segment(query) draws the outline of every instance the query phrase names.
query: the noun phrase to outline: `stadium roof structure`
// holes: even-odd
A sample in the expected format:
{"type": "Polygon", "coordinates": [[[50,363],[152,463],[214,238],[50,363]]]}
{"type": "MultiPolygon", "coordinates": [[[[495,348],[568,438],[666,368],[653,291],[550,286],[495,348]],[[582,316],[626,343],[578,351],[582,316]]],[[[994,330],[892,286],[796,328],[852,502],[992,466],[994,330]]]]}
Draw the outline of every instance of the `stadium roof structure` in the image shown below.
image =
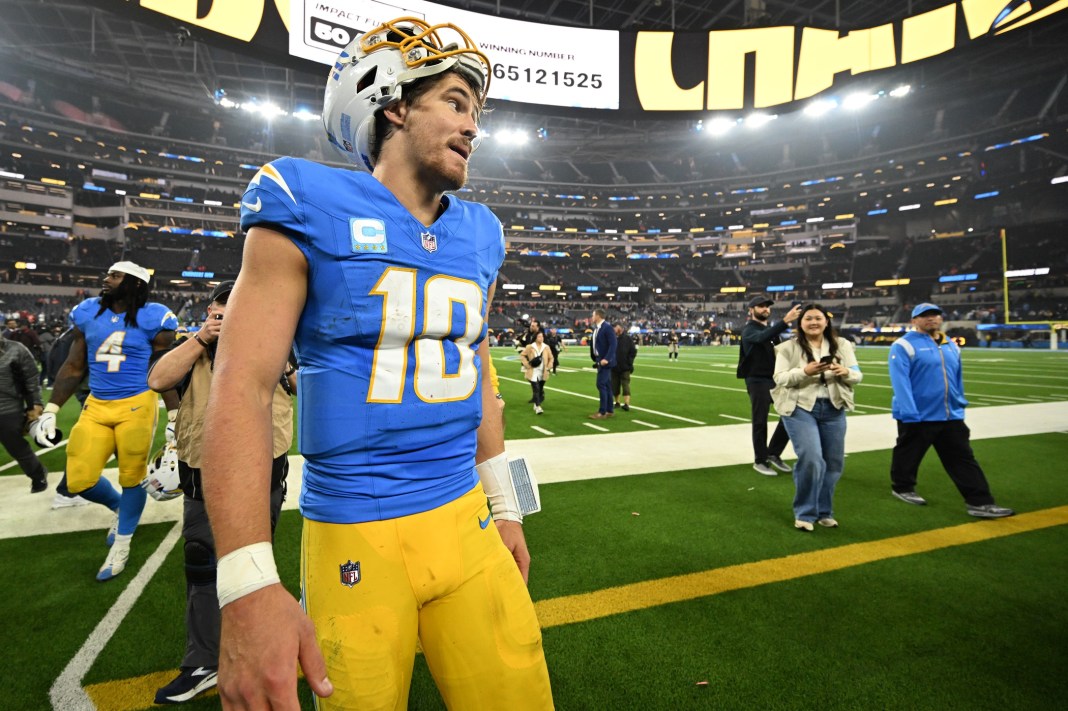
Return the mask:
{"type": "MultiPolygon", "coordinates": [[[[220,43],[167,17],[141,22],[147,12],[122,12],[140,3],[115,0],[0,0],[0,80],[57,75],[74,84],[89,86],[103,98],[126,97],[130,107],[184,107],[203,111],[221,87],[234,96],[268,97],[289,107],[305,106],[319,110],[325,73],[311,62],[296,60],[287,65],[238,51],[235,43],[220,43]]],[[[437,0],[437,4],[506,18],[571,27],[635,32],[644,30],[697,32],[783,25],[808,26],[847,31],[874,27],[954,4],[951,0],[912,0],[890,4],[879,0],[727,0],[718,4],[696,0],[437,0]]],[[[1068,11],[1062,11],[994,40],[982,39],[932,59],[852,78],[867,87],[874,78],[927,87],[929,100],[968,99],[984,92],[1003,91],[1068,71],[1068,11]]],[[[676,138],[692,116],[637,116],[496,101],[491,119],[497,127],[512,121],[542,128],[555,139],[538,149],[543,157],[606,160],[684,156],[689,149],[676,138]]],[[[1039,9],[1060,3],[1038,0],[1030,5],[1039,9]]],[[[203,0],[197,6],[205,13],[213,3],[203,0]]],[[[1020,5],[1019,0],[1005,0],[1006,7],[1020,5]]],[[[295,0],[283,0],[273,4],[282,7],[295,0]]]]}

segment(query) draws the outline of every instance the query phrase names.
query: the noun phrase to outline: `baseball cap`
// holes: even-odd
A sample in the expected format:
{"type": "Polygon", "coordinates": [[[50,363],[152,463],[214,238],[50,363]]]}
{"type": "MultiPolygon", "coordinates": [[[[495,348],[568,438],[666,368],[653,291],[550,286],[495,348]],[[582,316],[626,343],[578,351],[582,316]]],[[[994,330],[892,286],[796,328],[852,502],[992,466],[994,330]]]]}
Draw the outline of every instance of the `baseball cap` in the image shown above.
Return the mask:
{"type": "Polygon", "coordinates": [[[133,276],[141,280],[147,284],[150,283],[151,276],[148,270],[131,261],[121,261],[113,264],[108,271],[117,272],[133,276]]]}
{"type": "Polygon", "coordinates": [[[235,286],[235,280],[227,280],[219,283],[211,292],[210,299],[213,302],[223,299],[228,296],[235,286]]]}
{"type": "Polygon", "coordinates": [[[748,303],[748,308],[752,308],[763,305],[775,303],[775,300],[764,292],[763,294],[759,294],[753,298],[748,303]]]}
{"type": "Polygon", "coordinates": [[[911,319],[931,312],[935,312],[939,314],[943,313],[941,308],[932,303],[924,302],[915,306],[911,314],[911,319]]]}

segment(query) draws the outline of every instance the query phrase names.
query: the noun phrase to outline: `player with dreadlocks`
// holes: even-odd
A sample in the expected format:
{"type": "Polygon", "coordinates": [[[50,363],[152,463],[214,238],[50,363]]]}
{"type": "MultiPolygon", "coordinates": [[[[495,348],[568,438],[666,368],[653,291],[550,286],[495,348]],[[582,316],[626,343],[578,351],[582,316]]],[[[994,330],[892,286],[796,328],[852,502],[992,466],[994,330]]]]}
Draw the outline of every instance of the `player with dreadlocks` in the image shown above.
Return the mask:
{"type": "MultiPolygon", "coordinates": [[[[179,321],[165,305],[148,301],[151,276],[147,269],[127,260],[113,264],[104,276],[100,296],[87,299],[72,310],[69,321],[75,333],[69,354],[58,373],[51,398],[32,433],[41,447],[52,446],[56,439],[56,414],[77,389],[88,371],[90,392],[78,421],[71,430],[67,448],[66,474],[60,485],[60,493],[80,496],[115,511],[115,521],[107,533],[107,543],[111,548],[96,578],[105,582],[122,572],[128,559],[131,540],[145,505],[146,491],[141,488],[157,422],[158,395],[147,386],[147,375],[150,353],[170,348],[179,321]],[[121,493],[100,474],[111,454],[117,455],[121,493]]],[[[167,406],[175,410],[177,400],[167,406]]]]}

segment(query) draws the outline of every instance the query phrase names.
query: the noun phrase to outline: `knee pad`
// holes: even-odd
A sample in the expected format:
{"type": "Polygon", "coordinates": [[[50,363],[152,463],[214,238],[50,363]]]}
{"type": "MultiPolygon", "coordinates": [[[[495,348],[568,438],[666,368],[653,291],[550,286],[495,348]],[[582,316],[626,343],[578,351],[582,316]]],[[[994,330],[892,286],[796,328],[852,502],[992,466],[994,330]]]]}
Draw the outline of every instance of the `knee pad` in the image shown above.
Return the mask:
{"type": "Polygon", "coordinates": [[[217,563],[214,550],[200,541],[186,541],[184,548],[185,567],[187,583],[191,585],[199,586],[212,584],[216,583],[217,563]]]}

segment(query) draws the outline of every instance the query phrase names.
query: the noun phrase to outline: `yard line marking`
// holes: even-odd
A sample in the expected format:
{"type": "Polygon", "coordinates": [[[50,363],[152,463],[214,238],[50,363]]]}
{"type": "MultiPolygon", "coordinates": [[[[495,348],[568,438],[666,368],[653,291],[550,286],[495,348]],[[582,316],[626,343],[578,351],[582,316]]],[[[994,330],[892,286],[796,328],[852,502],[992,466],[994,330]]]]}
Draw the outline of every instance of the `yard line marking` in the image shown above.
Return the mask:
{"type": "MultiPolygon", "coordinates": [[[[647,408],[641,408],[632,406],[631,409],[701,426],[707,425],[707,423],[700,421],[664,412],[654,410],[647,408]]],[[[545,390],[569,395],[590,400],[598,401],[599,397],[553,387],[546,387],[545,390]]],[[[503,380],[518,383],[527,383],[528,381],[498,375],[499,380],[503,380]]],[[[652,380],[658,380],[651,378],[646,378],[652,380]]]]}
{"type": "Polygon", "coordinates": [[[608,429],[592,423],[582,423],[583,425],[592,429],[597,430],[603,432],[608,432],[608,429]]]}
{"type": "Polygon", "coordinates": [[[724,390],[732,392],[746,392],[745,388],[720,386],[714,385],[671,380],[646,376],[638,376],[632,375],[632,380],[650,380],[655,382],[676,384],[693,387],[724,390]]]}
{"type": "Polygon", "coordinates": [[[745,422],[750,422],[747,418],[740,417],[724,414],[719,414],[719,416],[725,418],[745,422]]]}
{"type": "Polygon", "coordinates": [[[535,604],[538,618],[543,628],[572,624],[763,585],[793,580],[895,558],[902,558],[1068,524],[1068,505],[1003,518],[993,525],[988,522],[975,522],[861,543],[849,544],[826,549],[618,586],[590,592],[541,600],[535,604]]]}
{"type": "Polygon", "coordinates": [[[541,433],[548,436],[555,436],[555,433],[539,426],[531,426],[531,429],[541,433]]]}
{"type": "Polygon", "coordinates": [[[130,582],[53,684],[49,692],[49,697],[54,711],[96,711],[96,706],[81,684],[83,678],[143,592],[181,536],[182,525],[180,521],[175,523],[157,548],[130,582]]]}
{"type": "Polygon", "coordinates": [[[659,429],[661,426],[650,423],[634,419],[636,420],[632,420],[633,423],[654,429],[659,429]]]}

